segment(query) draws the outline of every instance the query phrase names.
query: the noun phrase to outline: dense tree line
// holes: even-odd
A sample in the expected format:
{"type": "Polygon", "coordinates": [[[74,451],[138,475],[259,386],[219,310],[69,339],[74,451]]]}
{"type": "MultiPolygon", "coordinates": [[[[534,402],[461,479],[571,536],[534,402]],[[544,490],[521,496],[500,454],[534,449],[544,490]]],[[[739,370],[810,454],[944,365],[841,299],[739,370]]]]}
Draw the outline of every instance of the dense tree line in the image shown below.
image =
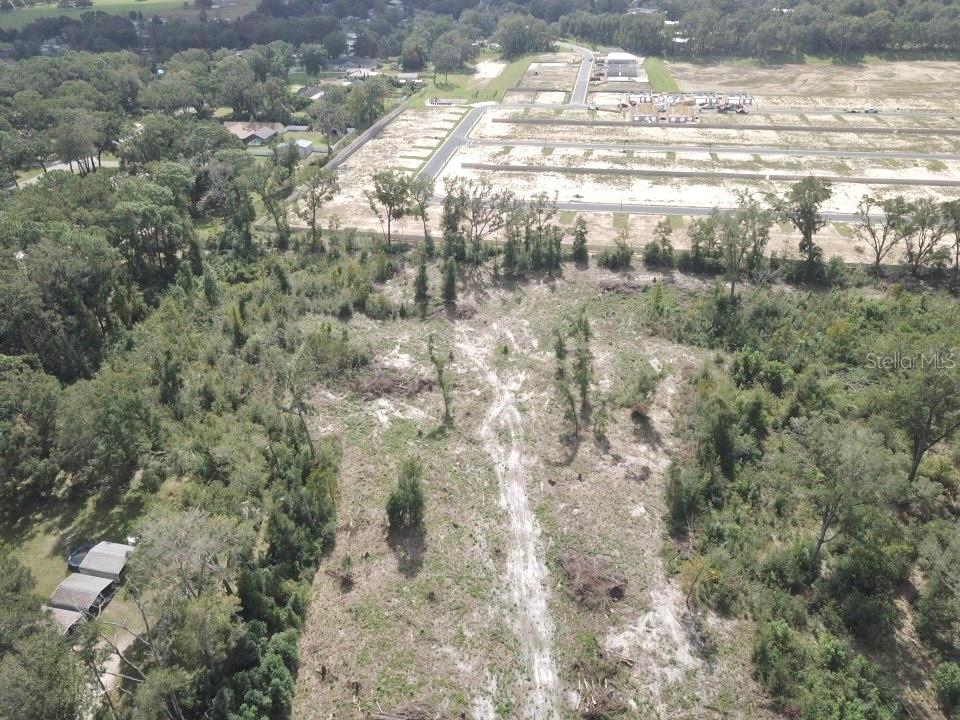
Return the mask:
{"type": "MultiPolygon", "coordinates": [[[[897,628],[914,622],[936,669],[929,678],[948,716],[956,708],[959,594],[954,575],[939,558],[953,557],[957,515],[956,456],[960,418],[956,304],[951,296],[912,295],[896,285],[886,295],[868,298],[858,291],[844,292],[845,271],[832,262],[823,276],[839,290],[828,294],[791,296],[768,289],[765,284],[776,273],[807,272],[808,260],[802,257],[791,265],[752,253],[765,236],[771,213],[746,196],[737,210],[700,221],[690,232],[695,247],[680,263],[710,261],[731,283],[697,295],[656,285],[641,320],[647,328],[681,342],[722,351],[690,382],[682,427],[688,454],[671,465],[666,491],[672,535],[683,540],[675,566],[690,608],[709,607],[723,614],[751,617],[757,625],[753,656],[755,675],[786,715],[804,718],[841,717],[902,718],[900,681],[865,657],[901,652],[890,639],[897,628]],[[742,292],[736,279],[747,274],[761,284],[742,292]],[[921,578],[917,595],[903,592],[908,578],[921,578]],[[914,606],[905,613],[904,597],[914,606]]],[[[660,237],[655,248],[662,256],[665,240],[660,237]]]]}
{"type": "Polygon", "coordinates": [[[561,34],[579,37],[599,43],[619,45],[632,52],[651,54],[738,55],[755,57],[798,56],[806,53],[842,55],[889,50],[958,50],[960,19],[950,6],[919,3],[853,2],[808,2],[778,6],[749,1],[720,9],[708,3],[680,0],[656,4],[658,13],[633,15],[591,12],[583,8],[559,18],[558,27],[561,34]],[[665,26],[664,19],[677,20],[677,25],[665,26]],[[682,44],[672,42],[674,37],[686,38],[682,44]]]}

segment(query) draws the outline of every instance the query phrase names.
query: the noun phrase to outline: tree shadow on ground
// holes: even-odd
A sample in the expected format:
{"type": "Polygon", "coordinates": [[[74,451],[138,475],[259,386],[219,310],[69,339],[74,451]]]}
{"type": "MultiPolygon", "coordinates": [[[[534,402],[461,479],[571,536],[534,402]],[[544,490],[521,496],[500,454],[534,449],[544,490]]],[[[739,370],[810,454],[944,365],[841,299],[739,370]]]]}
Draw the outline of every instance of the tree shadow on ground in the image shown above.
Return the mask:
{"type": "Polygon", "coordinates": [[[116,484],[93,490],[86,488],[77,488],[61,496],[34,500],[32,509],[26,512],[20,507],[21,514],[15,518],[5,515],[0,518],[0,539],[15,546],[20,545],[38,533],[51,534],[54,540],[51,550],[66,557],[67,553],[80,543],[104,540],[123,542],[144,510],[147,498],[143,491],[125,492],[122,485],[116,484]]]}
{"type": "Polygon", "coordinates": [[[412,578],[417,576],[422,568],[427,547],[426,538],[426,530],[422,527],[401,529],[389,529],[387,536],[387,544],[396,557],[398,571],[407,578],[412,578]]]}
{"type": "Polygon", "coordinates": [[[648,416],[635,411],[631,413],[631,419],[633,426],[633,434],[636,442],[649,445],[653,447],[660,447],[662,444],[662,438],[660,434],[652,424],[648,416]]]}

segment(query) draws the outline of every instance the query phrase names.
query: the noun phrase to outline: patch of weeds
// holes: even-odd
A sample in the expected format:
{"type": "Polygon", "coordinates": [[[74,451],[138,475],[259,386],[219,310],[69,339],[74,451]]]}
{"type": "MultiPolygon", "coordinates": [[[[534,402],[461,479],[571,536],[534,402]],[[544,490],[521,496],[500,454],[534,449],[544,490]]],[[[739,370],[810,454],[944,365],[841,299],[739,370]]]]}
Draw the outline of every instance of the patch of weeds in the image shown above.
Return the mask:
{"type": "Polygon", "coordinates": [[[836,222],[832,224],[838,234],[845,238],[854,238],[854,232],[852,228],[848,224],[836,222]]]}
{"type": "Polygon", "coordinates": [[[583,155],[584,159],[590,158],[593,154],[593,150],[591,149],[588,149],[584,150],[583,155]]]}
{"type": "Polygon", "coordinates": [[[562,210],[559,214],[559,219],[561,224],[565,225],[569,225],[573,224],[576,218],[576,212],[571,210],[562,210]]]}
{"type": "Polygon", "coordinates": [[[710,157],[712,161],[717,162],[719,161],[719,155],[715,152],[710,152],[710,157]]]}
{"type": "Polygon", "coordinates": [[[510,349],[508,341],[502,341],[498,343],[493,359],[493,364],[496,369],[501,370],[505,367],[510,356],[510,349]]]}
{"type": "Polygon", "coordinates": [[[939,160],[934,159],[927,162],[927,169],[933,172],[942,172],[948,169],[946,164],[939,160]]]}
{"type": "Polygon", "coordinates": [[[682,228],[684,225],[684,218],[680,215],[669,215],[668,219],[672,228],[675,230],[682,228]]]}
{"type": "Polygon", "coordinates": [[[544,156],[548,156],[552,155],[554,151],[554,147],[543,147],[541,150],[541,154],[544,156]]]}
{"type": "Polygon", "coordinates": [[[677,158],[677,153],[674,151],[669,151],[666,153],[666,157],[668,161],[675,161],[677,158]]]}
{"type": "Polygon", "coordinates": [[[628,228],[629,222],[629,216],[625,213],[614,213],[612,223],[614,228],[620,230],[624,230],[628,228]]]}

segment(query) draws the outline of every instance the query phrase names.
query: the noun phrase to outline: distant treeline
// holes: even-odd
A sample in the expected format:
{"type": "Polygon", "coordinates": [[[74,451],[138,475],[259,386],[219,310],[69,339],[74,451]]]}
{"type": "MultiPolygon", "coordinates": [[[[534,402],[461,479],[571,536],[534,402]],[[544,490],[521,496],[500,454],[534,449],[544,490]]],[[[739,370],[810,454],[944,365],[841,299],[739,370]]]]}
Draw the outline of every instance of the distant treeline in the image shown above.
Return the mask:
{"type": "Polygon", "coordinates": [[[370,1],[320,3],[313,0],[263,0],[252,14],[231,23],[204,16],[164,21],[135,12],[127,17],[88,12],[78,20],[65,17],[39,19],[19,30],[0,30],[0,42],[12,43],[15,58],[39,54],[42,40],[58,37],[75,49],[110,51],[148,46],[162,58],[186,49],[239,48],[281,40],[297,45],[322,41],[332,56],[345,39],[332,38],[346,27],[358,33],[355,54],[371,57],[396,56],[418,22],[401,22],[415,12],[421,20],[431,14],[457,17],[479,37],[489,36],[501,18],[523,10],[549,24],[552,32],[644,54],[685,55],[797,56],[805,53],[843,55],[891,50],[960,51],[960,11],[955,3],[934,3],[917,0],[832,0],[776,4],[762,0],[733,0],[721,9],[707,0],[651,0],[642,12],[628,12],[629,0],[532,0],[521,4],[496,0],[481,5],[473,0],[411,0],[406,8],[375,8],[370,1]],[[137,24],[145,31],[137,35],[137,24]]]}

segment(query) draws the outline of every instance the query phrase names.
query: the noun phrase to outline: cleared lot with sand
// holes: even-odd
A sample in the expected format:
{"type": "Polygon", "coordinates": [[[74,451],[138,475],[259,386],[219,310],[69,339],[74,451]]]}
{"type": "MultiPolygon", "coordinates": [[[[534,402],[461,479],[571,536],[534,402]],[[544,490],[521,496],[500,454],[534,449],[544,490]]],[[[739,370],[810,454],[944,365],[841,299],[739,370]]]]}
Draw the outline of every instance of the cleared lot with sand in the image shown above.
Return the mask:
{"type": "Polygon", "coordinates": [[[883,108],[960,109],[960,99],[955,91],[960,85],[960,62],[932,60],[893,61],[871,60],[860,64],[811,63],[806,64],[763,65],[751,62],[736,62],[704,64],[685,62],[667,62],[668,69],[682,90],[744,90],[760,96],[763,104],[794,106],[824,106],[847,105],[854,107],[873,105],[883,108]]]}

